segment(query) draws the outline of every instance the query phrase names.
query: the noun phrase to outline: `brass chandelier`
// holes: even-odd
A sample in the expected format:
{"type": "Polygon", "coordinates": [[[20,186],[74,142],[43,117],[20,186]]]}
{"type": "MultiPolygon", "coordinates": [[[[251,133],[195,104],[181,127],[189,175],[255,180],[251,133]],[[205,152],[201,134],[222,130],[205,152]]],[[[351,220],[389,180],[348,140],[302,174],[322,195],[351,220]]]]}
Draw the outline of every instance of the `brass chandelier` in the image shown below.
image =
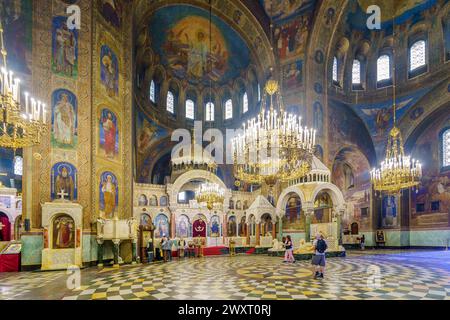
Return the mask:
{"type": "Polygon", "coordinates": [[[258,116],[243,124],[243,132],[232,140],[232,147],[235,177],[239,180],[251,184],[260,184],[265,183],[272,188],[278,181],[286,181],[300,178],[310,172],[316,136],[316,130],[302,126],[301,117],[285,112],[280,92],[278,82],[274,80],[269,80],[266,85],[264,94],[261,103],[261,111],[258,116]]]}
{"type": "Polygon", "coordinates": [[[20,88],[20,80],[14,77],[14,73],[7,69],[7,52],[5,48],[3,36],[3,26],[0,18],[0,36],[1,46],[2,64],[0,72],[0,147],[16,149],[33,146],[40,144],[42,135],[48,130],[46,123],[46,105],[40,101],[30,97],[26,92],[22,98],[20,88]],[[23,102],[25,103],[21,105],[21,97],[23,102]]]}
{"type": "Polygon", "coordinates": [[[196,193],[196,199],[198,203],[206,203],[208,210],[212,210],[215,204],[223,203],[225,190],[215,183],[209,182],[203,182],[200,186],[196,193]]]}
{"type": "MultiPolygon", "coordinates": [[[[385,160],[381,163],[381,167],[371,170],[371,180],[374,190],[391,194],[399,193],[402,190],[417,186],[419,184],[422,174],[422,168],[419,161],[411,158],[409,155],[405,155],[402,137],[400,130],[396,125],[396,70],[394,63],[393,74],[393,127],[390,131],[386,148],[386,153],[385,160]]],[[[395,40],[395,29],[393,25],[393,35],[395,40]]],[[[395,60],[395,50],[393,56],[395,60]]]]}

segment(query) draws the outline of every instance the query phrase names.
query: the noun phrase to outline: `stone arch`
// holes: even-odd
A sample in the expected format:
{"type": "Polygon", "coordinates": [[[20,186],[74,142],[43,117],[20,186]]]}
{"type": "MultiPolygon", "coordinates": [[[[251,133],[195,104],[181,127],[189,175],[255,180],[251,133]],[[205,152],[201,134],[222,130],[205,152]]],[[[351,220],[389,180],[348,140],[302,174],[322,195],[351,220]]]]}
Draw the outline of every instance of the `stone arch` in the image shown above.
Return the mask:
{"type": "Polygon", "coordinates": [[[278,198],[278,200],[276,208],[277,215],[281,217],[286,207],[287,202],[289,197],[289,194],[293,193],[297,194],[300,198],[302,204],[306,204],[307,202],[306,198],[303,192],[296,186],[292,186],[290,187],[283,190],[283,191],[278,198]]]}
{"type": "Polygon", "coordinates": [[[335,185],[331,183],[322,183],[317,185],[313,192],[311,198],[311,200],[313,203],[319,193],[323,191],[328,193],[330,196],[333,203],[333,207],[339,210],[341,209],[345,209],[345,202],[344,197],[340,189],[335,185]]]}
{"type": "Polygon", "coordinates": [[[171,191],[169,195],[169,200],[172,205],[176,205],[177,201],[177,196],[181,189],[184,185],[192,180],[196,180],[201,179],[215,183],[225,190],[225,196],[224,203],[228,203],[230,196],[229,192],[227,192],[227,188],[224,182],[216,175],[204,170],[191,170],[179,176],[175,181],[171,188],[171,191]]]}

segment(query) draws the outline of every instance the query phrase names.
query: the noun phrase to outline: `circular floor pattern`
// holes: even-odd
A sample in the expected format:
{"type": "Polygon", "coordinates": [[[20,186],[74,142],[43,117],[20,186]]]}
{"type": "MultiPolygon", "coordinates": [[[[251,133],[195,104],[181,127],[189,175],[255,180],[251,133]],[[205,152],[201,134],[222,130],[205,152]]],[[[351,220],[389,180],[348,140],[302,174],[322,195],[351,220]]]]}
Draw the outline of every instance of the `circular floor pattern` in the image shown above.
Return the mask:
{"type": "Polygon", "coordinates": [[[45,285],[35,289],[30,284],[21,295],[20,286],[15,286],[16,281],[21,284],[27,278],[32,279],[36,277],[36,273],[23,273],[7,276],[0,275],[0,299],[58,299],[79,300],[102,299],[114,300],[133,299],[173,299],[228,300],[291,299],[339,299],[348,300],[383,299],[450,299],[450,271],[448,267],[450,259],[450,253],[440,252],[433,257],[413,255],[409,256],[393,254],[355,256],[328,259],[325,280],[314,280],[310,261],[300,261],[294,264],[283,264],[281,258],[258,255],[240,255],[233,257],[211,257],[196,259],[175,260],[166,264],[162,263],[148,265],[124,266],[119,269],[103,269],[90,268],[81,271],[81,287],[73,291],[66,288],[67,277],[66,273],[39,273],[40,278],[45,285]],[[46,292],[45,288],[51,288],[50,292],[46,292]]]}

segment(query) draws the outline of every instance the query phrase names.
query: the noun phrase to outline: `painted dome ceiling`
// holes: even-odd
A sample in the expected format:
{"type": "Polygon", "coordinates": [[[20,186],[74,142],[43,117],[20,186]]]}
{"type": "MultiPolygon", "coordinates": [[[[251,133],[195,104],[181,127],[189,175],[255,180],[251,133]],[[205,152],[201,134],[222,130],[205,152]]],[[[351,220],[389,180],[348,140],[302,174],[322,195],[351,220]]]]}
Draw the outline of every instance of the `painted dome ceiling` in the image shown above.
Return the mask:
{"type": "Polygon", "coordinates": [[[177,5],[160,8],[150,17],[149,28],[153,51],[157,54],[168,73],[180,79],[185,79],[194,84],[202,83],[206,85],[211,81],[220,84],[224,84],[240,76],[242,72],[248,68],[251,62],[249,49],[238,33],[217,16],[212,15],[212,23],[210,29],[209,12],[200,8],[187,5],[177,5]]]}

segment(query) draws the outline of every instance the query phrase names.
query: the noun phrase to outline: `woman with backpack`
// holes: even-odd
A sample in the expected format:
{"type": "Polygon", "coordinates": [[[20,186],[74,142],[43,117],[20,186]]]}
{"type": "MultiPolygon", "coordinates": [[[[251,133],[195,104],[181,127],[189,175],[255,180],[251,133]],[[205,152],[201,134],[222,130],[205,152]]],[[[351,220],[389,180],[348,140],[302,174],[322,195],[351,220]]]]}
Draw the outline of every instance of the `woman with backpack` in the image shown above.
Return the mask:
{"type": "Polygon", "coordinates": [[[315,279],[324,277],[324,273],[326,262],[325,257],[325,253],[327,249],[327,244],[322,234],[318,234],[315,239],[313,243],[314,251],[314,255],[312,259],[312,263],[315,267],[315,273],[314,277],[315,279]]]}
{"type": "Polygon", "coordinates": [[[295,263],[295,259],[293,255],[293,245],[290,234],[289,236],[288,234],[284,243],[285,249],[286,250],[285,253],[284,261],[282,261],[286,263],[289,262],[295,263]]]}

